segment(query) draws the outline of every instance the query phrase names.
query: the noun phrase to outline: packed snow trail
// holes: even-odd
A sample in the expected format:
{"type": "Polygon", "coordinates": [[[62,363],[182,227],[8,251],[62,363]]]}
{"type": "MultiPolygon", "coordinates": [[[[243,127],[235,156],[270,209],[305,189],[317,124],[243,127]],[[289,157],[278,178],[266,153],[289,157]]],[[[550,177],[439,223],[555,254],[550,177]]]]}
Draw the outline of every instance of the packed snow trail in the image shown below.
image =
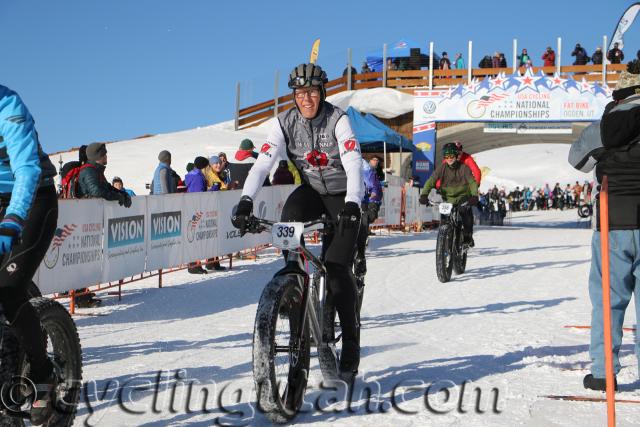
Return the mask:
{"type": "MultiPolygon", "coordinates": [[[[511,227],[476,227],[475,244],[469,255],[466,273],[445,284],[438,282],[435,271],[435,231],[411,234],[391,233],[372,238],[369,246],[367,283],[362,313],[362,358],[354,401],[348,408],[341,391],[319,390],[321,378],[313,347],[309,391],[297,424],[335,425],[586,426],[600,426],[606,423],[606,404],[549,400],[545,395],[573,395],[604,397],[602,393],[582,389],[582,378],[588,371],[589,330],[564,328],[568,325],[590,325],[590,305],[587,291],[591,230],[577,227],[577,211],[516,213],[511,227]],[[365,386],[379,393],[380,402],[357,397],[365,386]],[[474,387],[481,389],[480,412],[476,407],[474,387]],[[445,401],[445,392],[436,393],[441,387],[449,389],[449,401],[445,401]]],[[[251,346],[256,305],[263,287],[282,263],[274,253],[265,253],[256,261],[234,262],[233,270],[200,277],[181,272],[165,275],[161,290],[154,279],[125,286],[122,301],[106,296],[103,307],[78,311],[106,316],[76,316],[84,351],[84,375],[88,391],[76,424],[103,426],[228,425],[267,425],[267,419],[254,407],[251,346]],[[204,389],[210,393],[203,411],[204,389]]],[[[636,359],[633,353],[633,333],[625,332],[621,354],[623,369],[618,378],[622,390],[616,398],[640,401],[636,359]]],[[[617,404],[618,425],[637,425],[640,421],[640,404],[617,404]]],[[[634,327],[633,307],[629,307],[625,326],[634,327]]]]}

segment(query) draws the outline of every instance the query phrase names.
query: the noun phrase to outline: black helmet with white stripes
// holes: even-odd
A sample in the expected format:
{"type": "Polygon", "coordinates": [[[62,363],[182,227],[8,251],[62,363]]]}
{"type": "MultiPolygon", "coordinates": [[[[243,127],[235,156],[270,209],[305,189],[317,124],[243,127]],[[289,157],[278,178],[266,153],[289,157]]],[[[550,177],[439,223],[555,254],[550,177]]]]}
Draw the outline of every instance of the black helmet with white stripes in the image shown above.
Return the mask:
{"type": "Polygon", "coordinates": [[[324,100],[326,93],[323,85],[328,82],[327,74],[320,66],[312,63],[308,63],[306,64],[301,64],[295,67],[290,73],[289,78],[288,87],[295,91],[296,88],[313,87],[319,87],[321,94],[321,98],[324,100]]]}

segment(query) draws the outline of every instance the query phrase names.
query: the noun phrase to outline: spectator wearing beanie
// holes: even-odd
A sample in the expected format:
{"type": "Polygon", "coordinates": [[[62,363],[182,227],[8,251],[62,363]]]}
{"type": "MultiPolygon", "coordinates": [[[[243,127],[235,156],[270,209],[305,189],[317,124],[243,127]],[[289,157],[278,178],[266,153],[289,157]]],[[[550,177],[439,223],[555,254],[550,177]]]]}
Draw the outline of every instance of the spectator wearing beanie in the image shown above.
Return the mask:
{"type": "Polygon", "coordinates": [[[179,178],[176,172],[170,167],[171,163],[171,152],[164,150],[159,153],[158,157],[159,163],[154,173],[153,181],[151,186],[152,190],[151,194],[158,195],[176,193],[177,191],[177,186],[179,178]]]}
{"type": "MultiPolygon", "coordinates": [[[[231,188],[238,189],[242,189],[249,172],[259,153],[255,151],[255,147],[253,143],[250,139],[243,139],[240,144],[238,149],[229,164],[228,168],[232,186],[231,188]]],[[[271,186],[268,177],[264,181],[263,186],[271,186]]]]}
{"type": "Polygon", "coordinates": [[[200,156],[195,158],[194,163],[193,161],[195,167],[186,175],[185,179],[185,183],[187,187],[187,192],[203,192],[207,190],[206,181],[202,170],[206,169],[210,162],[205,158],[200,156]]]}
{"type": "Polygon", "coordinates": [[[209,158],[209,164],[203,171],[205,178],[207,186],[207,191],[216,191],[221,190],[223,191],[228,189],[226,184],[221,176],[222,166],[219,156],[214,155],[209,158]]]}
{"type": "Polygon", "coordinates": [[[258,157],[258,153],[254,151],[255,147],[253,143],[250,139],[247,138],[242,140],[240,144],[238,149],[235,154],[235,159],[238,161],[244,161],[250,158],[256,159],[258,157]]]}
{"type": "Polygon", "coordinates": [[[273,176],[272,185],[279,185],[294,184],[294,178],[291,172],[290,173],[288,162],[285,160],[281,160],[278,167],[275,172],[273,176]]]}
{"type": "Polygon", "coordinates": [[[108,183],[104,175],[104,171],[107,164],[107,151],[105,143],[92,143],[86,148],[87,162],[81,169],[78,180],[80,197],[91,198],[100,198],[112,201],[118,201],[121,206],[123,205],[127,208],[131,206],[131,199],[126,192],[118,190],[108,183]]]}

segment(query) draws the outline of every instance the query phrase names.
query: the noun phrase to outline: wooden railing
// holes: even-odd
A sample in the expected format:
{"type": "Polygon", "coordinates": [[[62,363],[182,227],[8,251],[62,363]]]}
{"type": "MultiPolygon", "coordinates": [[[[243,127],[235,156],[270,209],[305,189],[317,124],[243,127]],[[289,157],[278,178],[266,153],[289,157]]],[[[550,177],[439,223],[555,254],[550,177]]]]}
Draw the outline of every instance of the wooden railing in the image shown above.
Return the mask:
{"type": "MultiPolygon", "coordinates": [[[[388,87],[412,94],[415,89],[429,87],[429,70],[416,70],[394,71],[389,70],[387,74],[386,82],[383,82],[383,72],[376,72],[353,75],[351,88],[355,90],[379,87],[388,87]]],[[[278,98],[247,107],[239,110],[237,116],[238,130],[259,125],[275,115],[277,106],[277,114],[294,107],[294,101],[291,93],[278,98]]],[[[561,66],[560,73],[561,78],[571,78],[581,81],[584,77],[585,81],[594,82],[603,81],[610,86],[615,84],[621,71],[626,70],[626,64],[607,64],[604,79],[603,76],[603,65],[561,66]]],[[[434,70],[432,79],[434,88],[441,88],[468,82],[468,68],[458,70],[434,70]]],[[[493,77],[501,73],[508,75],[513,73],[513,68],[478,68],[471,70],[472,78],[479,80],[489,77],[493,77]]],[[[347,77],[341,77],[330,81],[325,85],[328,96],[348,90],[347,77]]],[[[532,70],[535,75],[541,71],[550,75],[556,72],[558,68],[554,67],[533,67],[532,70]]],[[[522,67],[519,72],[524,73],[526,69],[522,67]]]]}

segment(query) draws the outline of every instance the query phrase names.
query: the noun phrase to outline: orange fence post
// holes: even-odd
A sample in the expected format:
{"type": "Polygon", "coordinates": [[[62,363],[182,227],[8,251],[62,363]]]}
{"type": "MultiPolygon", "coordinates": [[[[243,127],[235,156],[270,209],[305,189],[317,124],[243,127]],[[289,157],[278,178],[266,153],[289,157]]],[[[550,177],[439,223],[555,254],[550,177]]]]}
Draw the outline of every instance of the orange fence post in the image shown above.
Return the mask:
{"type": "Polygon", "coordinates": [[[159,269],[158,272],[158,287],[161,288],[162,288],[162,269],[159,269]]]}
{"type": "Polygon", "coordinates": [[[604,348],[605,364],[607,405],[608,427],[615,427],[615,397],[612,346],[611,325],[610,282],[609,247],[608,197],[608,177],[604,176],[600,194],[600,223],[602,266],[603,307],[604,327],[604,348]]]}
{"type": "Polygon", "coordinates": [[[69,291],[70,301],[70,308],[69,310],[71,315],[75,314],[75,290],[71,290],[69,291]]]}

